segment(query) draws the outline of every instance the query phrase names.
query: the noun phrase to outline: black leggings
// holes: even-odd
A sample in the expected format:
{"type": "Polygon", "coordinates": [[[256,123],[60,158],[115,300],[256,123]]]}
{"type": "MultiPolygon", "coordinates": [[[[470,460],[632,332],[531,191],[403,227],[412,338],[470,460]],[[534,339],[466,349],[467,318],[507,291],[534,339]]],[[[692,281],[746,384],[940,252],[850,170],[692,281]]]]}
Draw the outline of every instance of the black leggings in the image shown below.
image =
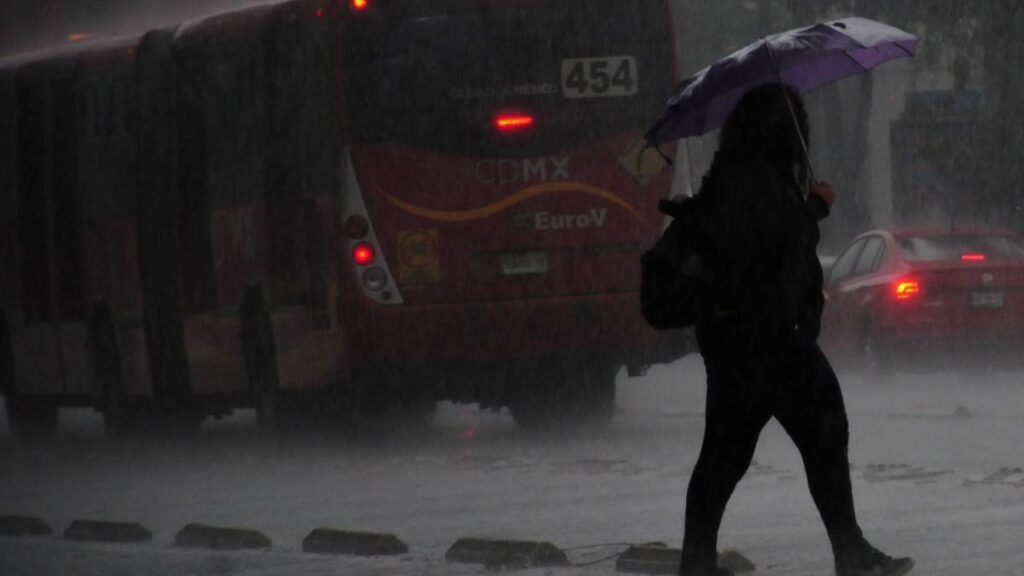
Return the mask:
{"type": "Polygon", "coordinates": [[[727,501],[751,462],[760,432],[772,416],[777,419],[795,443],[803,459],[811,494],[823,520],[837,558],[864,542],[855,516],[848,463],[848,422],[839,383],[827,359],[813,340],[803,337],[790,330],[734,330],[718,335],[702,335],[701,348],[707,370],[707,399],[705,432],[702,449],[688,487],[683,551],[684,566],[714,567],[718,532],[727,501]]]}

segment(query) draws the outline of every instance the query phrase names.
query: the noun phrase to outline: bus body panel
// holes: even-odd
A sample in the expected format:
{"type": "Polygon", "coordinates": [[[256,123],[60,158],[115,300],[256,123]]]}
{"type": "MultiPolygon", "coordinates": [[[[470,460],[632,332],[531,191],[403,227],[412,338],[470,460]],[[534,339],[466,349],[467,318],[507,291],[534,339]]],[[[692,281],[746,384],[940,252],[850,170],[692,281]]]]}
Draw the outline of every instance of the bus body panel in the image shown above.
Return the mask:
{"type": "Polygon", "coordinates": [[[189,375],[193,395],[205,395],[248,390],[248,382],[241,338],[241,322],[238,316],[228,314],[222,315],[204,314],[188,316],[184,322],[184,330],[187,356],[189,361],[189,375]]]}
{"type": "Polygon", "coordinates": [[[653,361],[659,345],[666,346],[679,338],[677,333],[651,333],[633,318],[637,314],[635,294],[606,294],[581,297],[560,297],[467,304],[445,304],[407,307],[376,307],[369,313],[357,314],[352,330],[358,337],[352,344],[356,360],[363,365],[392,362],[428,363],[434,361],[508,361],[564,354],[582,354],[599,355],[623,363],[653,361]]]}
{"type": "Polygon", "coordinates": [[[354,357],[360,364],[445,361],[515,362],[523,358],[595,355],[622,365],[672,360],[691,347],[689,333],[658,333],[646,325],[638,311],[639,258],[656,239],[664,219],[657,209],[658,200],[669,195],[673,173],[654,149],[643,150],[642,131],[658,115],[679,68],[664,4],[605,2],[456,3],[395,1],[364,17],[350,17],[346,30],[356,37],[346,57],[350,80],[348,105],[365,107],[368,113],[354,116],[352,158],[358,186],[347,193],[361,194],[380,249],[400,293],[401,305],[381,305],[370,300],[353,275],[351,301],[346,303],[354,357]],[[494,123],[502,115],[528,116],[533,123],[517,131],[501,131],[494,123]],[[577,33],[552,40],[550,33],[557,22],[577,33]],[[595,94],[612,82],[618,83],[619,93],[595,94]]]}
{"type": "MultiPolygon", "coordinates": [[[[114,325],[121,378],[127,394],[138,396],[152,389],[148,353],[137,345],[143,337],[143,291],[140,266],[137,179],[139,168],[138,145],[138,94],[135,70],[139,41],[135,39],[123,44],[84,53],[78,59],[76,82],[78,154],[77,180],[84,300],[89,315],[95,313],[94,306],[108,305],[114,325]]],[[[96,381],[90,320],[87,316],[80,325],[62,331],[69,394],[100,396],[104,385],[96,381]]]]}
{"type": "MultiPolygon", "coordinates": [[[[142,356],[148,360],[149,387],[139,385],[134,392],[143,396],[148,392],[163,402],[186,398],[190,391],[184,339],[182,302],[180,240],[180,209],[177,176],[178,133],[176,120],[177,108],[173,41],[175,28],[151,31],[141,39],[136,58],[137,97],[138,169],[136,185],[139,269],[143,310],[144,356],[137,352],[135,338],[123,338],[126,374],[142,371],[142,356]]],[[[126,387],[136,386],[126,377],[126,387]]]]}
{"type": "Polygon", "coordinates": [[[18,140],[18,207],[22,318],[11,327],[15,357],[15,391],[24,394],[62,395],[67,391],[60,322],[81,320],[84,314],[84,303],[81,299],[81,263],[77,245],[77,218],[73,164],[77,143],[73,133],[68,134],[69,111],[57,114],[57,104],[67,108],[76,62],[73,57],[64,57],[21,64],[16,73],[16,98],[19,108],[18,140]]]}
{"type": "Polygon", "coordinates": [[[397,147],[374,147],[356,151],[354,158],[372,220],[387,231],[381,239],[386,254],[396,259],[398,283],[408,303],[464,302],[577,294],[634,291],[639,284],[638,256],[655,241],[661,217],[655,206],[668,186],[672,171],[664,169],[643,187],[618,160],[637,140],[638,134],[627,134],[598,144],[540,158],[452,158],[424,151],[397,147]],[[502,269],[501,257],[507,253],[544,251],[548,264],[544,273],[514,273],[502,269]],[[428,231],[438,246],[433,261],[416,268],[426,257],[413,246],[399,244],[412,231],[428,231]],[[503,183],[489,181],[500,173],[511,181],[503,183]]]}
{"type": "Polygon", "coordinates": [[[313,390],[329,388],[347,377],[345,346],[342,331],[338,328],[323,328],[332,322],[327,313],[311,313],[304,307],[276,308],[272,315],[278,364],[282,389],[313,390]]]}

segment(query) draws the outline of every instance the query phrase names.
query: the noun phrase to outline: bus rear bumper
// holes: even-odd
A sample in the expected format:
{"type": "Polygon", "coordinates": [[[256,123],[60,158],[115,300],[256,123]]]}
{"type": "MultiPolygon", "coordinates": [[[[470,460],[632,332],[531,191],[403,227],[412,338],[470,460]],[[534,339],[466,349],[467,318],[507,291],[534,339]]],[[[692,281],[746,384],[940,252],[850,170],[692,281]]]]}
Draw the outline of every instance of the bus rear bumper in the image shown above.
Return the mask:
{"type": "Polygon", "coordinates": [[[392,362],[412,363],[446,361],[507,361],[563,355],[598,356],[631,366],[669,362],[697,349],[691,330],[657,331],[647,325],[639,311],[639,297],[635,292],[611,295],[582,296],[491,302],[375,307],[356,316],[350,331],[354,362],[365,365],[392,362]]]}

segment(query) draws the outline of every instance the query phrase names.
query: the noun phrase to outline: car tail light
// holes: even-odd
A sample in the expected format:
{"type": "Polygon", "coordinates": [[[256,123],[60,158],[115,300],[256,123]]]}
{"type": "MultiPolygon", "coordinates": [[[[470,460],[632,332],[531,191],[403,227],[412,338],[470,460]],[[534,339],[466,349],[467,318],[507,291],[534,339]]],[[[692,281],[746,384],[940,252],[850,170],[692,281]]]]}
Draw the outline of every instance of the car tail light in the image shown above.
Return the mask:
{"type": "Polygon", "coordinates": [[[376,255],[373,246],[368,243],[363,242],[354,246],[352,250],[352,258],[357,265],[363,266],[367,266],[371,264],[375,261],[376,255]]]}
{"type": "Polygon", "coordinates": [[[960,256],[961,261],[968,262],[985,262],[986,258],[985,254],[981,253],[965,253],[960,256]]]}
{"type": "Polygon", "coordinates": [[[532,125],[534,121],[533,116],[527,114],[517,113],[502,113],[497,116],[494,123],[495,127],[502,132],[509,132],[522,130],[532,125]]]}
{"type": "Polygon", "coordinates": [[[897,300],[910,300],[917,296],[921,290],[921,286],[916,280],[910,279],[899,279],[894,284],[894,292],[897,300]]]}

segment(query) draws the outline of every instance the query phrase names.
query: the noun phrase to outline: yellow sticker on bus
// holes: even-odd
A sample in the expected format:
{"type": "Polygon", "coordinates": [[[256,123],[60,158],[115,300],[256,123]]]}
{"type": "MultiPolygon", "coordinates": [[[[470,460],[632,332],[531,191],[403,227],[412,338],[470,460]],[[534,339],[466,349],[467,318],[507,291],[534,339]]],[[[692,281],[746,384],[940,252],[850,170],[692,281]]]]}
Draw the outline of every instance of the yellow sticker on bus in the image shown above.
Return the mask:
{"type": "Polygon", "coordinates": [[[398,231],[397,236],[397,243],[399,264],[398,279],[400,284],[408,286],[436,284],[440,281],[439,238],[437,229],[413,229],[398,231]]]}

